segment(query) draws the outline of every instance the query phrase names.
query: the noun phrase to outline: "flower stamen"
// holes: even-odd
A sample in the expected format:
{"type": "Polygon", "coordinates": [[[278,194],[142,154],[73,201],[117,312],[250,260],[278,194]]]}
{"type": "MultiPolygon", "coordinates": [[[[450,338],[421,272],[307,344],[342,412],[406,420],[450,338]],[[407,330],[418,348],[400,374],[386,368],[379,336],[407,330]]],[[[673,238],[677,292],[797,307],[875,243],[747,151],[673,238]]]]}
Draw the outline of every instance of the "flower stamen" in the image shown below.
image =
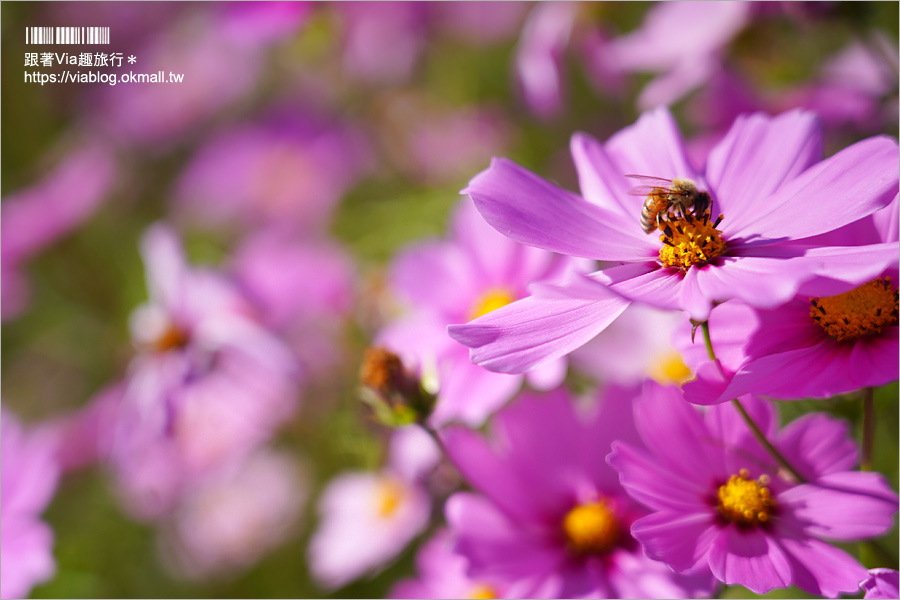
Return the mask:
{"type": "Polygon", "coordinates": [[[864,336],[881,334],[884,328],[898,324],[898,291],[891,284],[889,278],[879,278],[840,295],[822,298],[811,298],[810,315],[829,336],[838,341],[853,340],[864,336]]]}
{"type": "Polygon", "coordinates": [[[716,227],[721,220],[722,216],[713,224],[709,225],[709,213],[706,212],[699,216],[689,213],[683,216],[671,217],[667,219],[660,239],[664,245],[659,251],[660,260],[664,266],[677,267],[686,271],[693,265],[701,266],[724,253],[726,248],[725,242],[721,237],[721,233],[716,227]]]}
{"type": "Polygon", "coordinates": [[[718,503],[717,507],[719,514],[729,521],[746,526],[764,524],[768,522],[775,508],[775,502],[768,487],[770,480],[768,476],[762,475],[756,480],[749,479],[749,472],[745,469],[741,469],[738,475],[732,475],[727,482],[718,488],[718,503]]]}
{"type": "Polygon", "coordinates": [[[563,530],[569,546],[576,554],[589,554],[598,555],[606,553],[614,547],[619,537],[619,527],[614,512],[604,501],[597,501],[576,506],[567,513],[563,521],[563,530]]]}
{"type": "Polygon", "coordinates": [[[483,293],[474,304],[469,315],[469,321],[477,318],[509,304],[516,300],[515,296],[508,290],[504,288],[492,288],[483,293]]]}

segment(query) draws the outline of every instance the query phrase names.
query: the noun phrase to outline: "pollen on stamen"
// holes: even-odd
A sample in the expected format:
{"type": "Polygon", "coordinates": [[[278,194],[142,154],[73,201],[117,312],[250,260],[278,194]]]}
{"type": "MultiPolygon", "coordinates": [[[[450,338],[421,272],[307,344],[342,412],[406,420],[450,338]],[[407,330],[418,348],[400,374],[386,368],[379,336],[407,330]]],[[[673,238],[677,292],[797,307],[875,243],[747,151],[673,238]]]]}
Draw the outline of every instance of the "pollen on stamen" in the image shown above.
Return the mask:
{"type": "Polygon", "coordinates": [[[891,283],[889,278],[878,278],[841,295],[821,298],[811,298],[810,316],[829,336],[838,341],[853,340],[861,337],[880,334],[886,327],[898,325],[898,291],[891,283]]]}
{"type": "Polygon", "coordinates": [[[567,542],[572,551],[580,555],[588,554],[600,555],[612,550],[619,538],[619,526],[613,510],[603,501],[598,501],[578,505],[569,511],[564,518],[562,526],[567,542]]]}
{"type": "Polygon", "coordinates": [[[749,526],[762,525],[769,522],[775,508],[775,502],[768,487],[770,480],[769,476],[763,475],[755,480],[749,479],[749,472],[745,469],[741,469],[737,475],[732,475],[727,482],[719,487],[717,495],[718,500],[717,507],[719,514],[727,520],[742,526],[749,526]]]}
{"type": "Polygon", "coordinates": [[[721,219],[717,220],[715,224],[710,225],[708,221],[708,215],[698,216],[689,214],[684,217],[671,218],[671,226],[667,225],[659,239],[665,244],[659,251],[660,260],[664,266],[677,267],[685,271],[694,265],[701,266],[724,253],[726,249],[726,242],[722,240],[721,233],[716,227],[721,219]]]}

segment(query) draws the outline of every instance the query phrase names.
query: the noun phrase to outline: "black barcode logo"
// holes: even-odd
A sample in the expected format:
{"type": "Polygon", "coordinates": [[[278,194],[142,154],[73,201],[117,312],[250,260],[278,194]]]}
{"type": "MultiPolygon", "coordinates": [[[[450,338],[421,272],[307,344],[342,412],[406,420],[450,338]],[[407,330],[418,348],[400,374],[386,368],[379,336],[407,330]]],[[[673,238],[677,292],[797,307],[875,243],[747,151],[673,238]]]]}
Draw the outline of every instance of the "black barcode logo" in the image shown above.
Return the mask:
{"type": "Polygon", "coordinates": [[[26,27],[25,36],[27,45],[40,44],[109,44],[110,27],[26,27]]]}

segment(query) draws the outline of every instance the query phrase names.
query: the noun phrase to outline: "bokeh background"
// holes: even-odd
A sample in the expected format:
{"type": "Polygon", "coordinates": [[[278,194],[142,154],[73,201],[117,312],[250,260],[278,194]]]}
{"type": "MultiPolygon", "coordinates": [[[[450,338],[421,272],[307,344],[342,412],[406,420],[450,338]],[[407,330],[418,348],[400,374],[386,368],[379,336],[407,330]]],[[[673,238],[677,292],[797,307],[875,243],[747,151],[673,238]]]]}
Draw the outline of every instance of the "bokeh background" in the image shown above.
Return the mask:
{"type": "MultiPolygon", "coordinates": [[[[897,2],[748,2],[736,12],[714,7],[674,10],[646,2],[536,3],[285,3],[3,2],[2,9],[2,138],[3,254],[2,403],[30,427],[51,426],[81,415],[100,391],[124,377],[136,352],[128,319],[148,297],[138,240],[152,223],[165,222],[179,233],[191,263],[210,265],[230,275],[251,272],[291,280],[284,312],[313,316],[291,322],[292,348],[305,373],[296,393],[299,405],[266,443],[289,458],[302,484],[294,497],[289,535],[242,567],[187,578],[164,541],[165,522],[133,518],[116,493],[108,467],[87,458],[66,472],[44,517],[54,531],[55,577],[33,589],[32,597],[383,597],[395,582],[412,574],[416,541],[381,572],[333,591],[316,586],[307,566],[307,544],[317,524],[316,501],[325,484],[340,471],[378,469],[385,460],[387,431],[359,400],[357,375],[363,351],[397,307],[386,287],[386,269],[398,250],[417,240],[444,236],[461,188],[495,156],[507,156],[569,189],[578,190],[567,142],[576,130],[604,139],[656,105],[669,104],[698,159],[726,130],[736,114],[753,109],[774,113],[800,106],[817,110],[824,119],[828,153],[873,134],[897,135],[897,2]],[[69,67],[25,67],[25,26],[110,26],[110,45],[40,47],[55,52],[118,52],[138,59],[119,68],[77,67],[82,72],[185,73],[181,84],[26,83],[22,71],[58,73],[69,67]],[[33,220],[8,218],[7,203],[40,196],[33,220]],[[6,240],[21,236],[34,242],[19,254],[7,248],[6,240]],[[296,249],[306,262],[294,272],[287,257],[296,249]],[[250,240],[265,247],[252,256],[250,240]]],[[[877,390],[876,468],[897,488],[897,385],[877,390]]],[[[860,426],[859,402],[840,397],[823,403],[827,410],[860,426]]],[[[822,401],[785,404],[785,419],[823,406],[822,401]]],[[[897,529],[883,541],[896,567],[897,529]]]]}

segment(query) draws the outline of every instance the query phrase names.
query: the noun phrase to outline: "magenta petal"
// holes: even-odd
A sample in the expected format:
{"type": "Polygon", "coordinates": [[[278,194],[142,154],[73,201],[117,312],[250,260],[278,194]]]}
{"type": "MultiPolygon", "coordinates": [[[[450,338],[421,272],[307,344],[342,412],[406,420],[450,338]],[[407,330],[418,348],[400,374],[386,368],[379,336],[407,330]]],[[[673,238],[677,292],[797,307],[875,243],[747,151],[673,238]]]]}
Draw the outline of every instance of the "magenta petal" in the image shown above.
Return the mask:
{"type": "Polygon", "coordinates": [[[770,355],[749,362],[736,374],[721,398],[729,399],[749,393],[762,394],[785,400],[801,399],[807,397],[826,397],[860,388],[850,377],[849,365],[851,346],[835,344],[830,338],[813,346],[770,355]]]}
{"type": "Polygon", "coordinates": [[[868,577],[859,583],[860,588],[865,592],[864,596],[865,600],[877,600],[898,598],[898,589],[900,589],[900,575],[896,570],[884,568],[877,568],[868,570],[868,577]]]}
{"type": "Polygon", "coordinates": [[[777,447],[796,468],[813,479],[832,473],[847,471],[853,468],[857,462],[857,452],[856,443],[848,435],[849,431],[848,423],[831,417],[822,413],[809,413],[793,421],[781,430],[776,441],[777,447]]]}
{"type": "Polygon", "coordinates": [[[496,310],[465,325],[452,325],[447,328],[450,336],[471,349],[472,361],[490,370],[506,373],[521,373],[560,357],[583,345],[604,329],[629,305],[629,301],[605,291],[605,299],[551,299],[534,296],[528,297],[496,310]]]}
{"type": "MultiPolygon", "coordinates": [[[[706,265],[700,268],[696,276],[698,285],[708,303],[721,302],[736,298],[740,299],[752,306],[760,308],[772,308],[785,303],[794,297],[807,270],[798,272],[791,261],[775,258],[751,256],[749,257],[727,257],[720,266],[706,265]]],[[[706,320],[709,312],[690,315],[696,320],[706,320]]],[[[692,267],[691,271],[698,270],[692,267]]]]}
{"type": "Polygon", "coordinates": [[[799,485],[780,494],[777,500],[791,506],[796,517],[805,523],[804,531],[813,536],[837,540],[855,540],[881,535],[891,528],[894,514],[898,511],[898,498],[881,474],[872,472],[855,472],[851,471],[831,474],[817,479],[811,484],[799,485]]]}
{"type": "Polygon", "coordinates": [[[481,426],[487,418],[513,397],[522,385],[523,376],[488,371],[470,362],[464,348],[457,346],[445,365],[440,365],[440,388],[437,404],[431,418],[431,424],[437,428],[455,420],[460,421],[474,427],[481,426]],[[456,348],[462,351],[457,355],[456,348]]]}
{"type": "Polygon", "coordinates": [[[712,362],[706,362],[696,369],[694,379],[683,384],[682,387],[686,401],[694,404],[707,406],[726,402],[731,399],[723,394],[731,380],[732,373],[723,370],[719,360],[712,362]]]}
{"type": "Polygon", "coordinates": [[[645,391],[635,402],[635,420],[644,442],[649,449],[660,458],[667,467],[675,473],[683,475],[686,480],[694,481],[701,485],[715,480],[725,473],[718,441],[710,439],[709,432],[697,408],[686,402],[678,387],[665,387],[651,382],[645,385],[645,391]]]}
{"type": "Polygon", "coordinates": [[[657,512],[637,520],[632,526],[632,534],[641,544],[645,553],[649,558],[663,562],[677,572],[683,572],[694,569],[706,557],[718,532],[715,516],[710,512],[688,514],[664,512],[657,512]]]}
{"type": "Polygon", "coordinates": [[[582,133],[575,133],[571,139],[570,148],[574,163],[578,174],[580,191],[585,199],[592,203],[619,214],[624,217],[634,219],[639,223],[642,198],[628,195],[628,190],[635,185],[635,182],[624,177],[618,166],[611,161],[601,143],[589,135],[582,133]]]}
{"type": "Polygon", "coordinates": [[[844,593],[852,594],[858,591],[858,582],[867,575],[865,568],[846,552],[814,538],[799,537],[781,538],[779,542],[786,552],[791,562],[794,585],[812,594],[835,598],[844,593]]]}
{"type": "Polygon", "coordinates": [[[470,195],[484,218],[497,230],[518,242],[567,255],[592,259],[629,261],[656,254],[655,246],[641,231],[639,223],[599,207],[570,192],[563,190],[507,159],[494,158],[489,169],[477,175],[463,192],[470,195]]]}
{"type": "Polygon", "coordinates": [[[898,380],[897,366],[900,359],[898,340],[898,326],[893,326],[885,329],[880,335],[857,339],[850,354],[849,374],[854,389],[880,386],[898,380]]]}
{"type": "Polygon", "coordinates": [[[447,314],[464,314],[473,307],[468,306],[474,299],[473,286],[471,282],[471,267],[465,255],[457,245],[444,242],[425,242],[414,245],[406,250],[395,259],[391,274],[392,287],[407,301],[415,305],[432,307],[447,314]]]}
{"type": "Polygon", "coordinates": [[[800,239],[827,232],[862,218],[888,205],[898,193],[898,147],[896,141],[886,137],[877,137],[864,140],[845,149],[808,169],[795,179],[787,183],[765,201],[766,209],[757,211],[754,219],[749,216],[730,234],[748,239],[758,236],[765,239],[800,239]],[[815,210],[810,210],[810,202],[814,202],[815,210]]]}
{"type": "Polygon", "coordinates": [[[475,577],[496,577],[515,580],[531,578],[554,571],[564,556],[552,542],[541,544],[542,536],[527,535],[519,524],[510,520],[486,499],[470,493],[456,493],[446,501],[446,519],[457,536],[457,551],[470,560],[470,576],[475,577]]]}
{"type": "Polygon", "coordinates": [[[515,520],[528,523],[540,522],[541,517],[545,514],[547,504],[553,504],[555,498],[548,498],[545,489],[533,489],[528,481],[522,479],[517,472],[509,467],[506,460],[501,459],[481,436],[460,426],[449,426],[440,433],[447,456],[471,485],[486,496],[509,517],[515,520]]]}
{"type": "Polygon", "coordinates": [[[676,269],[661,268],[658,263],[645,262],[636,264],[628,264],[609,268],[591,275],[593,279],[604,284],[617,293],[631,300],[648,304],[657,308],[669,310],[681,310],[681,288],[683,277],[676,269]]]}
{"type": "Polygon", "coordinates": [[[623,129],[608,140],[606,147],[607,153],[618,165],[622,173],[658,177],[672,179],[678,177],[692,179],[703,185],[697,173],[690,163],[678,128],[670,112],[666,108],[662,107],[651,111],[645,112],[634,124],[623,129]]]}
{"type": "Polygon", "coordinates": [[[730,524],[722,530],[712,545],[709,555],[709,565],[715,577],[728,585],[742,585],[758,594],[763,594],[776,587],[788,587],[792,582],[792,572],[788,557],[777,544],[764,533],[757,529],[741,530],[730,524]]]}
{"type": "Polygon", "coordinates": [[[759,199],[769,196],[785,182],[793,179],[822,158],[821,125],[812,113],[796,110],[774,117],[762,114],[742,115],[737,118],[727,135],[711,152],[707,162],[706,173],[709,184],[715,192],[715,214],[724,213],[726,217],[721,228],[727,235],[734,231],[738,231],[746,218],[753,218],[759,210],[759,199]]]}
{"type": "Polygon", "coordinates": [[[707,487],[696,483],[680,474],[674,472],[651,455],[629,444],[616,441],[612,445],[613,450],[607,458],[607,462],[618,472],[621,484],[635,500],[652,509],[672,513],[685,514],[705,510],[704,499],[708,491],[707,487]]]}

